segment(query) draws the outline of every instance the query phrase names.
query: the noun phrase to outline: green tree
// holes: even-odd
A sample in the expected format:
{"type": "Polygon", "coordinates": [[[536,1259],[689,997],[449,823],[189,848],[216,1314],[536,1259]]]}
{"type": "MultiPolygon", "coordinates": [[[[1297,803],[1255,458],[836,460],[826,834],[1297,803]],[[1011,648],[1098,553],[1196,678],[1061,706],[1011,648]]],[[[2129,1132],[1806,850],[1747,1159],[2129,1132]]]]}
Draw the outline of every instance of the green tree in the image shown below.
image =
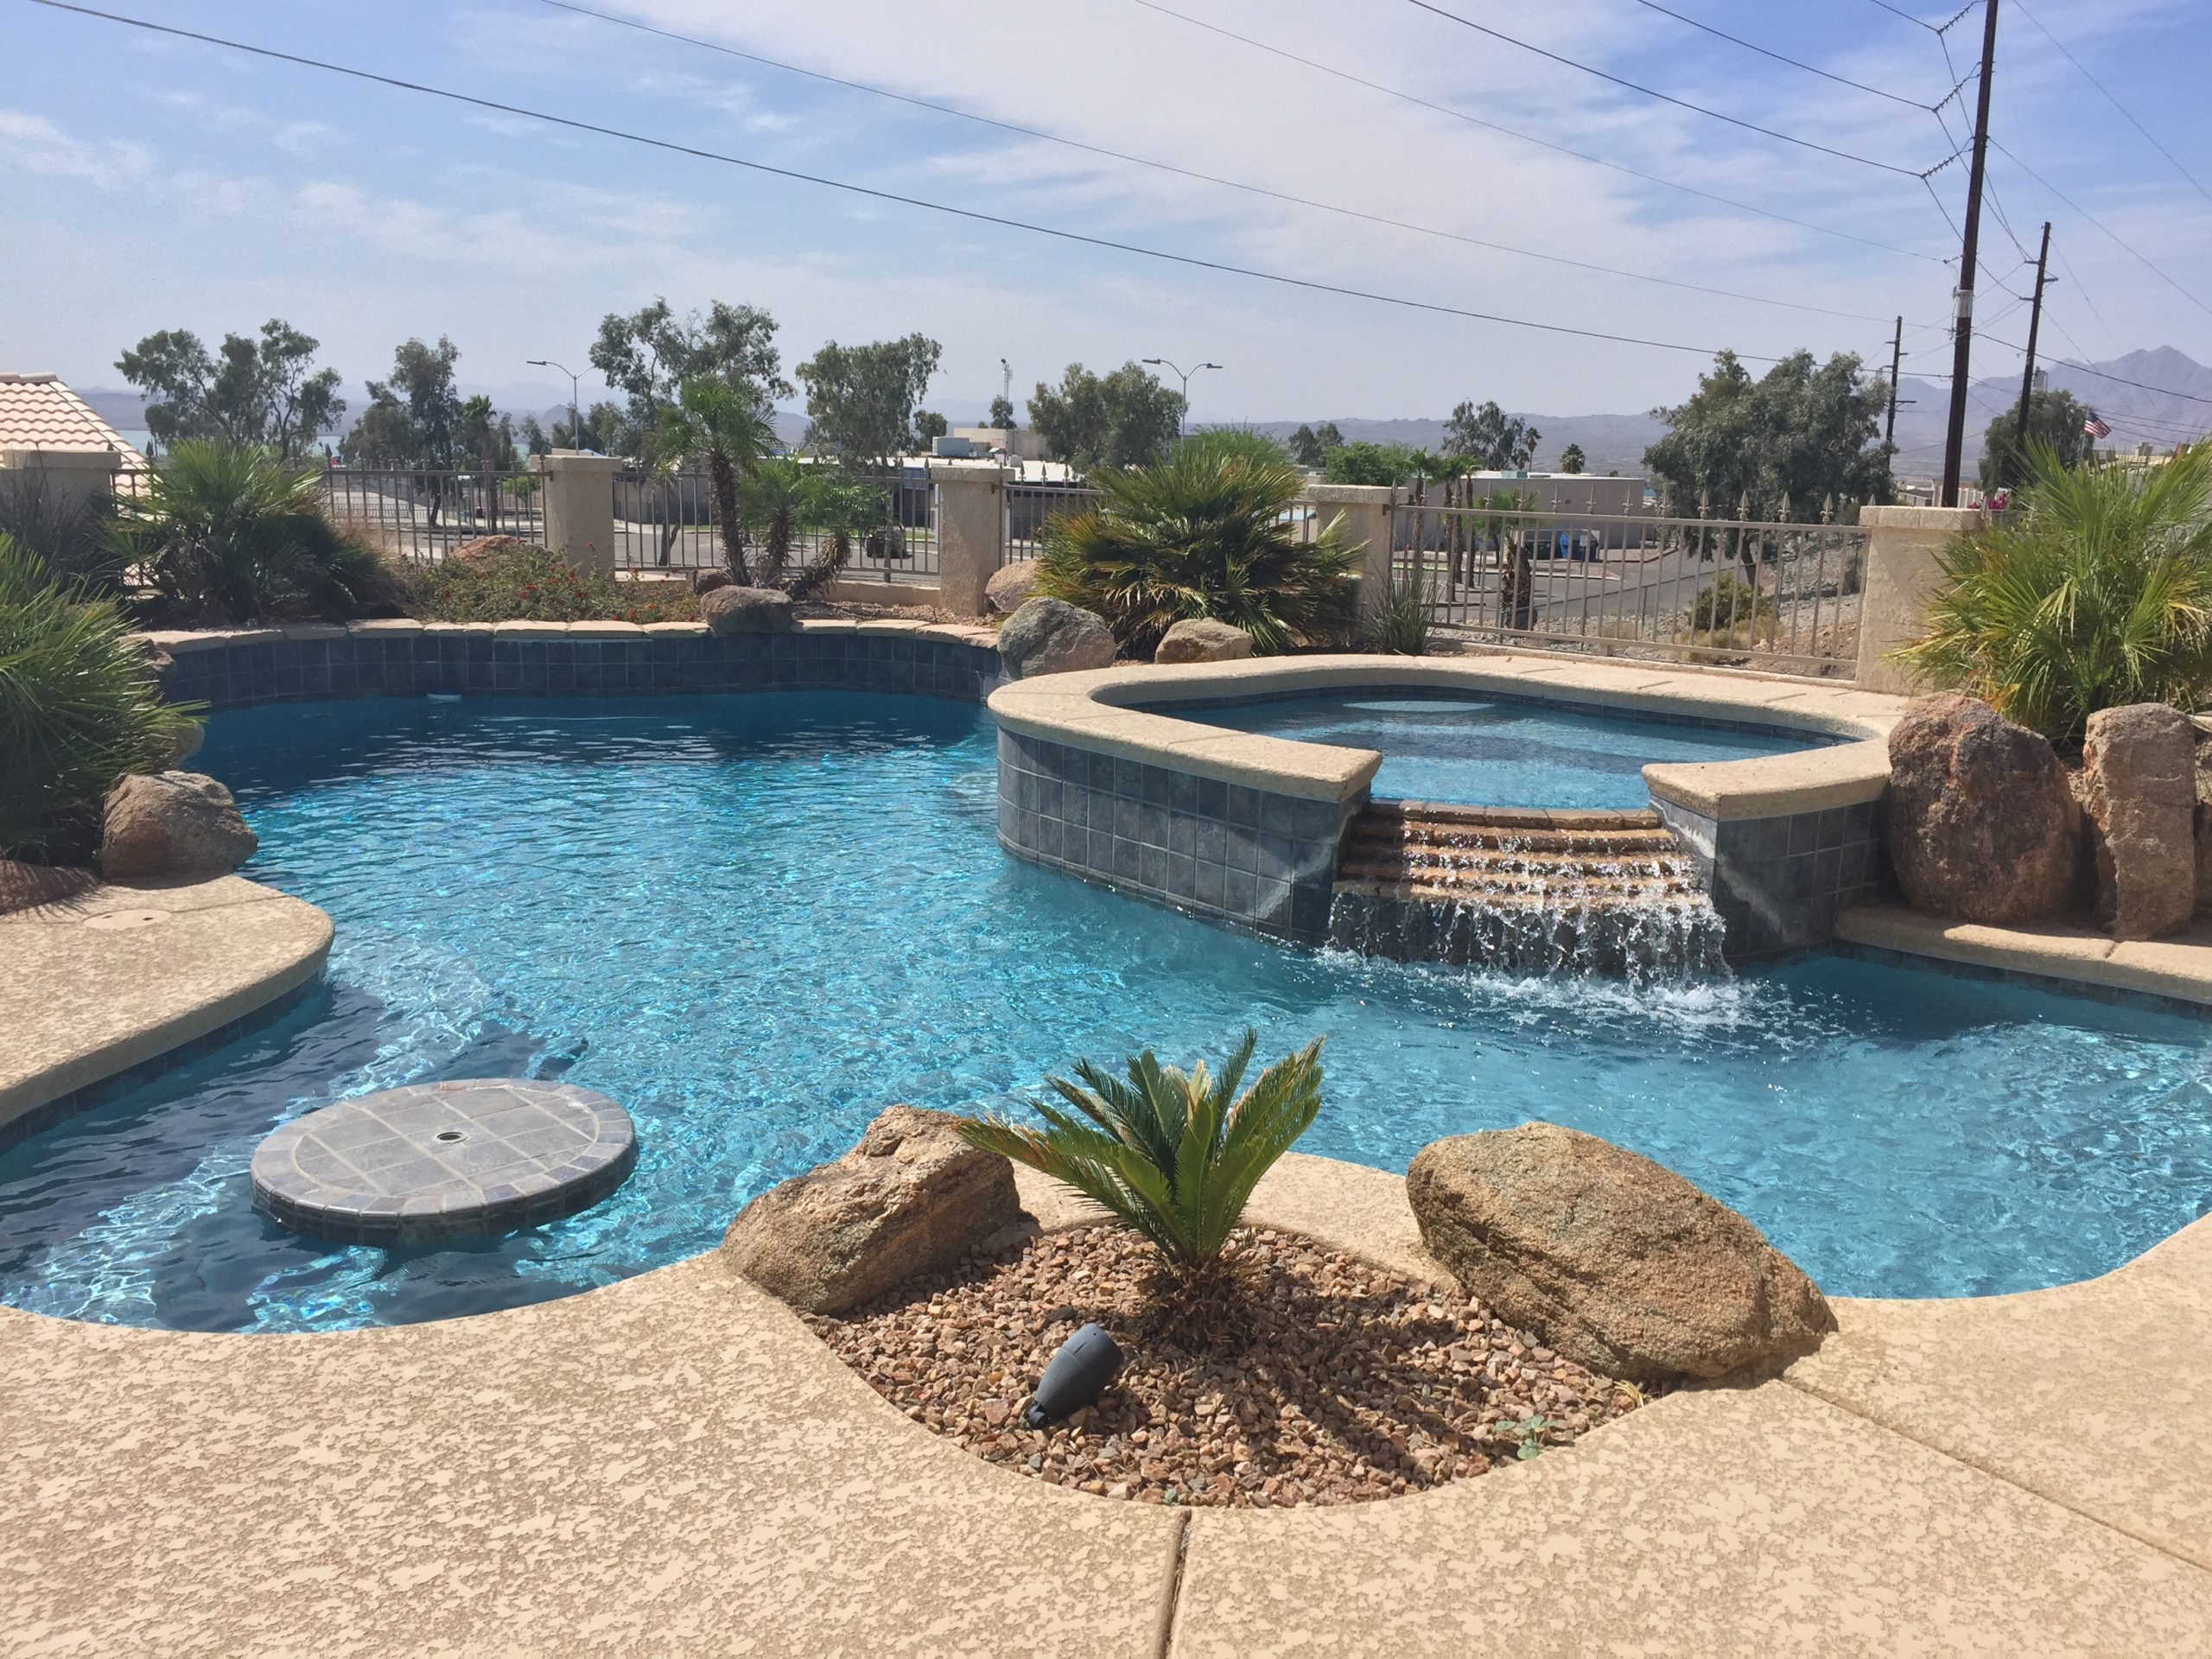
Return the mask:
{"type": "Polygon", "coordinates": [[[1559,469],[1561,473],[1572,475],[1582,474],[1586,467],[1586,458],[1580,445],[1570,442],[1565,448],[1560,458],[1559,469]]]}
{"type": "Polygon", "coordinates": [[[632,315],[606,315],[588,353],[590,362],[627,401],[622,429],[597,448],[601,453],[642,454],[658,429],[661,412],[677,401],[684,382],[710,375],[739,388],[764,418],[771,413],[775,398],[794,396],[795,388],[780,373],[780,355],[774,343],[777,325],[770,313],[753,306],[712,301],[703,315],[696,310],[679,317],[664,297],[658,297],[632,315]]]}
{"type": "Polygon", "coordinates": [[[1840,353],[1817,367],[1811,353],[1800,350],[1755,380],[1732,352],[1721,352],[1692,397],[1681,406],[1653,411],[1670,430],[1643,453],[1646,466],[1673,495],[1677,511],[1694,511],[1700,499],[1715,516],[1732,515],[1743,502],[1753,518],[1771,518],[1787,498],[1796,517],[1815,517],[1831,496],[1838,505],[1885,503],[1894,495],[1888,454],[1878,438],[1887,390],[1881,378],[1864,378],[1859,357],[1840,353]]]}
{"type": "MultiPolygon", "coordinates": [[[[2094,409],[2079,403],[2069,392],[2033,391],[2028,407],[2027,443],[2030,449],[2040,444],[2051,449],[2062,467],[2075,467],[2090,460],[2095,442],[2085,429],[2085,423],[2096,417],[2094,409]]],[[[2017,399],[2008,410],[1992,422],[1986,431],[1978,480],[1985,494],[2018,488],[2031,476],[2027,458],[2017,443],[2020,404],[2017,399]]]]}
{"type": "Polygon", "coordinates": [[[1001,394],[992,398],[988,416],[984,423],[988,427],[999,429],[1012,429],[1015,425],[1015,413],[1010,400],[1001,394]]]}
{"type": "Polygon", "coordinates": [[[1463,465],[1402,443],[1381,444],[1363,441],[1338,446],[1328,452],[1325,472],[1326,482],[1376,486],[1400,484],[1418,478],[1436,478],[1452,474],[1463,469],[1463,465]]]}
{"type": "Polygon", "coordinates": [[[913,416],[913,429],[918,445],[925,447],[932,443],[935,439],[944,435],[950,428],[945,416],[939,413],[929,410],[918,410],[913,416]]]}
{"type": "Polygon", "coordinates": [[[519,464],[515,427],[512,416],[494,410],[490,397],[478,394],[461,402],[456,423],[456,448],[467,464],[484,472],[516,470],[519,464]]]}
{"type": "Polygon", "coordinates": [[[755,579],[747,563],[741,488],[774,448],[774,435],[766,416],[746,388],[714,375],[703,375],[684,381],[674,404],[661,410],[652,449],[664,466],[680,463],[702,466],[707,472],[728,570],[734,582],[751,586],[755,579]]]}
{"type": "Polygon", "coordinates": [[[219,356],[211,355],[196,335],[181,329],[149,335],[122,353],[115,366],[147,397],[146,428],[162,448],[192,440],[270,445],[286,460],[298,459],[322,432],[334,430],[345,411],[336,369],[310,370],[318,343],[277,318],[264,323],[257,339],[226,334],[219,356]]]}
{"type": "Polygon", "coordinates": [[[902,339],[848,347],[831,340],[794,372],[807,390],[808,446],[849,467],[888,468],[895,457],[914,448],[913,413],[942,356],[938,342],[916,333],[902,339]]]}
{"type": "Polygon", "coordinates": [[[854,535],[884,522],[885,502],[880,492],[842,472],[790,456],[762,459],[741,481],[739,512],[747,529],[760,537],[762,553],[757,574],[762,585],[780,585],[798,598],[810,595],[842,570],[849,558],[854,535]],[[823,537],[821,552],[801,570],[788,572],[790,556],[801,536],[817,531],[823,537]]]}
{"type": "Polygon", "coordinates": [[[2069,468],[2048,446],[2031,445],[2019,513],[1986,521],[1952,541],[1936,560],[1946,583],[1929,606],[1927,633],[1893,655],[1935,684],[1964,690],[2059,743],[2079,741],[2089,715],[2105,708],[2153,700],[2195,709],[2212,693],[2212,445],[2199,443],[2158,467],[2093,466],[2069,468]]]}
{"type": "Polygon", "coordinates": [[[1342,642],[1355,619],[1357,592],[1339,518],[1308,542],[1287,515],[1306,485],[1303,474],[1290,462],[1219,454],[1196,442],[1147,467],[1095,469],[1090,479],[1101,496],[1096,506],[1053,521],[1046,532],[1034,591],[1090,609],[1103,617],[1119,641],[1147,654],[1174,621],[1209,617],[1243,628],[1262,654],[1342,642]]]}
{"type": "Polygon", "coordinates": [[[1179,437],[1185,400],[1133,360],[1103,378],[1071,363],[1057,388],[1039,382],[1028,403],[1030,423],[1058,458],[1081,472],[1100,466],[1121,467],[1145,465],[1163,458],[1179,437]]]}
{"type": "Polygon", "coordinates": [[[1316,433],[1309,424],[1301,423],[1287,440],[1287,447],[1297,463],[1304,467],[1318,469],[1325,463],[1325,453],[1316,433]]]}
{"type": "Polygon", "coordinates": [[[1518,417],[1508,417],[1496,402],[1486,401],[1478,407],[1471,402],[1463,402],[1455,408],[1445,430],[1445,454],[1466,459],[1476,470],[1524,470],[1529,465],[1541,435],[1537,429],[1518,417]]]}
{"type": "Polygon", "coordinates": [[[557,417],[553,423],[549,448],[577,449],[611,456],[637,452],[640,448],[622,406],[603,398],[582,411],[575,424],[557,417]]]}
{"type": "Polygon", "coordinates": [[[414,337],[395,349],[393,372],[389,380],[367,382],[370,402],[340,446],[340,454],[348,464],[446,470],[465,464],[461,442],[462,403],[454,379],[459,350],[442,334],[434,347],[414,337]]]}

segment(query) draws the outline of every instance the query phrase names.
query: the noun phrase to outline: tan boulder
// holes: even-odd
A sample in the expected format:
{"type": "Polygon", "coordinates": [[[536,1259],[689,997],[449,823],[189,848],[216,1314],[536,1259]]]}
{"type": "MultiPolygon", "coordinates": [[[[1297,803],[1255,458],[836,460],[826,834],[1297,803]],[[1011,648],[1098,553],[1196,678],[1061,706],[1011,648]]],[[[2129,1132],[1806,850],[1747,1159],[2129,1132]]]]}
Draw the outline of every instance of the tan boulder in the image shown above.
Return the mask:
{"type": "Polygon", "coordinates": [[[1111,665],[1117,653],[1116,643],[1104,620],[1094,613],[1056,599],[1040,597],[1027,600],[1000,627],[996,643],[1009,677],[1019,680],[1054,673],[1103,668],[1111,665]]]}
{"type": "Polygon", "coordinates": [[[691,590],[696,594],[702,595],[734,585],[734,579],[728,569],[721,567],[708,567],[695,571],[689,579],[691,590]]]}
{"type": "Polygon", "coordinates": [[[705,593],[701,601],[701,615],[714,633],[722,635],[779,632],[793,630],[797,625],[792,599],[781,590],[733,583],[705,593]]]}
{"type": "Polygon", "coordinates": [[[802,1311],[834,1314],[872,1300],[916,1276],[947,1268],[1022,1217],[1009,1160],[960,1140],[955,1115],[897,1104],[874,1120],[852,1151],[756,1197],[735,1218],[722,1243],[723,1253],[744,1276],[802,1311]]]}
{"type": "Polygon", "coordinates": [[[1033,559],[1011,562],[1003,565],[990,577],[986,585],[985,596],[988,611],[998,614],[1010,614],[1033,596],[1038,572],[1038,563],[1033,559]]]}
{"type": "Polygon", "coordinates": [[[258,842],[238,812],[227,789],[210,776],[168,770],[157,774],[125,776],[107,796],[99,868],[108,880],[222,874],[235,869],[254,854],[258,842]]]}
{"type": "Polygon", "coordinates": [[[1497,1316],[1592,1370],[1641,1382],[1715,1377],[1777,1362],[1814,1348],[1835,1321],[1819,1290],[1746,1219],[1656,1163],[1595,1137],[1549,1123],[1530,1122],[1517,1128],[1447,1138],[1422,1147],[1408,1170],[1407,1190],[1427,1250],[1497,1316]]]}
{"type": "Polygon", "coordinates": [[[2169,704],[2142,703],[2099,710],[2088,718],[2080,790],[2094,859],[2097,919],[2117,939],[2147,939],[2184,928],[2195,912],[2197,879],[2196,732],[2188,717],[2169,704]]]}
{"type": "Polygon", "coordinates": [[[1197,663],[1243,659],[1254,655],[1254,637],[1241,628],[1211,619],[1186,619],[1170,626],[1155,651],[1154,660],[1157,664],[1197,663]]]}
{"type": "Polygon", "coordinates": [[[2082,818],[2064,768],[2046,739],[2000,716],[1985,702],[1948,694],[1914,704],[1889,735],[1888,848],[1904,896],[1914,909],[1976,923],[2000,925],[2049,918],[2070,908],[2079,880],[2082,818]]]}

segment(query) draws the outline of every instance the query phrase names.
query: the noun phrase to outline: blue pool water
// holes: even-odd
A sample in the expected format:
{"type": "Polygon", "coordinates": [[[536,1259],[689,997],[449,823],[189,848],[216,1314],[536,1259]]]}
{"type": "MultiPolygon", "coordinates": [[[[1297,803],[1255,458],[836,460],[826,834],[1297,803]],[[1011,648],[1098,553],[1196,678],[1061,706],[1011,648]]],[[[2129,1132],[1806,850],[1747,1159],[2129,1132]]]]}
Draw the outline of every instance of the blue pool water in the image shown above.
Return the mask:
{"type": "Polygon", "coordinates": [[[1640,768],[1649,763],[1723,761],[1786,753],[1821,745],[1825,738],[1579,713],[1536,705],[1473,699],[1415,699],[1380,693],[1296,698],[1201,709],[1160,704],[1159,711],[1239,731],[1379,752],[1385,757],[1371,790],[1376,797],[1497,806],[1619,810],[1649,804],[1640,768]]]}
{"type": "Polygon", "coordinates": [[[1224,1051],[1249,1021],[1268,1056],[1326,1033],[1325,1108],[1306,1147],[1395,1170],[1431,1137],[1548,1117],[1648,1152],[1746,1212],[1831,1292],[1916,1296],[2022,1289],[2103,1272],[2196,1216],[2212,1192],[2207,1027],[2177,1014],[1841,958],[1810,959],[1734,981],[1655,986],[1529,982],[1294,950],[1238,936],[1014,862],[995,844],[994,740],[982,710],[945,702],[832,693],[656,701],[371,702],[265,709],[217,716],[201,763],[233,786],[263,840],[250,873],[328,908],[339,927],[327,987],[241,1042],[0,1154],[0,1295],[16,1306],[93,1319],[203,1329],[326,1328],[478,1312],[607,1281],[710,1247],[751,1195],[842,1149],[887,1102],[963,1109],[1010,1105],[1078,1056],[1109,1059],[1147,1041],[1177,1059],[1224,1051]],[[252,1146],[275,1122],[329,1100],[418,1077],[557,1074],[625,1102],[639,1122],[641,1163],[619,1195],[583,1216],[476,1247],[404,1255],[307,1243],[252,1214],[245,1171],[252,1146]]]}

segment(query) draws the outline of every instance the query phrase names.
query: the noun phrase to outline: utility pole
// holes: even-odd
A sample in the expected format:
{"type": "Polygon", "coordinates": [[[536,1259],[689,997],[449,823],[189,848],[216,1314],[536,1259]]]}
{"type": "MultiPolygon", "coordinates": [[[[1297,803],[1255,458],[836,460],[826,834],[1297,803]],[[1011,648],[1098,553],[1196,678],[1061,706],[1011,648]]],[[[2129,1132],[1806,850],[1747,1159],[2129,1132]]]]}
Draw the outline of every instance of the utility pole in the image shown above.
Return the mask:
{"type": "Polygon", "coordinates": [[[1994,52],[1997,35],[1998,0],[1986,0],[1985,29],[1978,87],[1977,108],[1958,286],[1955,293],[1955,351],[1941,505],[1957,506],[1969,379],[1979,226],[1984,184],[1994,52]]]}
{"type": "Polygon", "coordinates": [[[1893,342],[1892,365],[1890,378],[1889,399],[1885,435],[1885,448],[1894,452],[1894,428],[1898,401],[1898,378],[1901,365],[1902,330],[1903,319],[1901,314],[1897,318],[1893,342]]]}
{"type": "Polygon", "coordinates": [[[2045,289],[2051,224],[2044,221],[2026,348],[2026,356],[2013,453],[2018,461],[2024,463],[2030,402],[2033,387],[2040,316],[2045,289]]]}

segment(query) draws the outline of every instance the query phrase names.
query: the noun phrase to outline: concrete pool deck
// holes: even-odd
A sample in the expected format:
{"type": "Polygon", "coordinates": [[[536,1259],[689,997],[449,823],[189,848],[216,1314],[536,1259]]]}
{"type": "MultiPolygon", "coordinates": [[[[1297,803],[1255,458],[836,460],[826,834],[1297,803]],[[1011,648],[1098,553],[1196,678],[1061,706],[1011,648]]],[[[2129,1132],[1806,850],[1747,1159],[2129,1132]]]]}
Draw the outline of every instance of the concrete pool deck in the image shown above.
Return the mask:
{"type": "MultiPolygon", "coordinates": [[[[884,1402],[785,1310],[709,1255],[560,1301],[456,1321],[311,1336],[206,1335],[96,1327],[0,1309],[5,1518],[0,1534],[0,1646],[11,1655],[752,1653],[1154,1655],[1886,1652],[2212,1653],[2212,1222],[2199,1222],[2126,1268],[2082,1286],[1975,1302],[1838,1302],[1839,1333],[1777,1381],[1676,1394],[1536,1461],[1386,1503],[1276,1512],[1175,1511],[1054,1490],[976,1460],[884,1402]]],[[[1262,1185],[1253,1215],[1427,1274],[1396,1177],[1294,1154],[1262,1185]]]]}

